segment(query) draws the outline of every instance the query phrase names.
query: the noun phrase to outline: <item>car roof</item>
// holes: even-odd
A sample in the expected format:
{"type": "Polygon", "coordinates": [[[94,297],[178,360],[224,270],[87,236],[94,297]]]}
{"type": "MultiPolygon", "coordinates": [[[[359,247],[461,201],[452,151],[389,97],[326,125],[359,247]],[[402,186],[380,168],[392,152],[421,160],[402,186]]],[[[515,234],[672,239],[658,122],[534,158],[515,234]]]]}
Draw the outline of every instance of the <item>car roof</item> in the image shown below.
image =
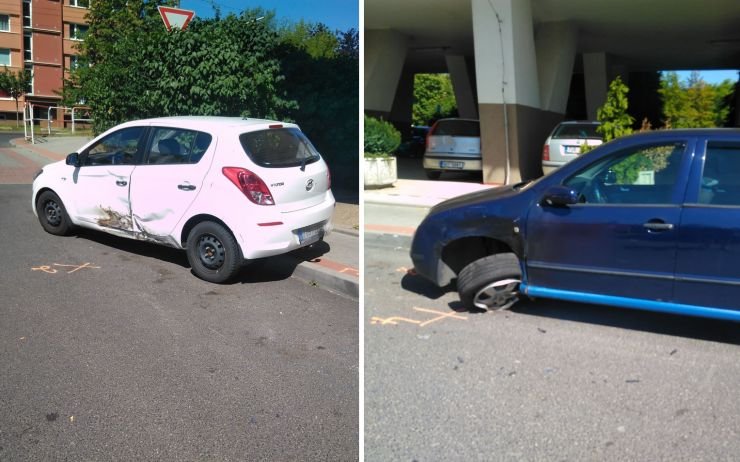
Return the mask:
{"type": "Polygon", "coordinates": [[[217,131],[223,129],[249,129],[267,125],[279,124],[289,127],[297,127],[297,125],[290,123],[266,119],[231,117],[209,116],[173,116],[167,117],[133,120],[121,125],[159,125],[174,126],[182,128],[188,128],[201,131],[217,131]]]}
{"type": "Polygon", "coordinates": [[[727,135],[740,136],[740,128],[690,128],[688,129],[674,129],[654,130],[634,133],[630,136],[633,138],[651,137],[664,138],[687,137],[707,136],[705,137],[722,136],[727,135]]]}
{"type": "Polygon", "coordinates": [[[559,125],[567,125],[574,124],[585,125],[583,124],[600,125],[601,123],[602,122],[594,121],[588,121],[586,120],[582,121],[572,120],[570,121],[564,121],[559,123],[559,125]]]}

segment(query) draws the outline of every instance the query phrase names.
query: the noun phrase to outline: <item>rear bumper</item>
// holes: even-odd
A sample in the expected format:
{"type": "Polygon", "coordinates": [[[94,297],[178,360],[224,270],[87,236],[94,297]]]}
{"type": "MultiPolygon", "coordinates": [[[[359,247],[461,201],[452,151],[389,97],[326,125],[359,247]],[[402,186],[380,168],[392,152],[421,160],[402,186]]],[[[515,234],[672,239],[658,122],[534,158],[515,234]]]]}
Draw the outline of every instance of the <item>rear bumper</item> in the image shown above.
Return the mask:
{"type": "Polygon", "coordinates": [[[308,208],[290,212],[279,212],[268,219],[260,219],[259,223],[255,223],[253,218],[245,217],[240,226],[234,227],[235,235],[240,246],[244,259],[257,259],[282,254],[309,245],[316,241],[300,242],[297,230],[323,223],[321,227],[321,235],[328,235],[333,228],[332,217],[335,204],[335,199],[329,190],[323,202],[308,208]]]}
{"type": "Polygon", "coordinates": [[[542,165],[543,173],[546,175],[558,169],[567,163],[568,162],[566,162],[542,161],[542,165]]]}
{"type": "Polygon", "coordinates": [[[438,156],[432,157],[424,156],[423,161],[423,167],[428,170],[451,171],[482,171],[482,163],[480,158],[470,159],[472,158],[463,158],[451,156],[449,157],[438,156]],[[461,167],[446,165],[442,163],[458,163],[463,165],[461,167]]]}

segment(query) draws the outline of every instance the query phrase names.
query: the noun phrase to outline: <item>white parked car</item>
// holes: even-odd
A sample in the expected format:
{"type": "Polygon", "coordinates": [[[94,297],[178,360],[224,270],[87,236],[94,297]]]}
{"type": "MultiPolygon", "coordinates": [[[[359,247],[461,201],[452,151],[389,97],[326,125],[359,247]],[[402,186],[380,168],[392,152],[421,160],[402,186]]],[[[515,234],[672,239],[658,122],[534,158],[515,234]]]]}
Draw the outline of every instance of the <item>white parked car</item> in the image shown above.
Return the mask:
{"type": "Polygon", "coordinates": [[[423,164],[427,177],[434,180],[439,179],[442,173],[446,171],[469,171],[478,172],[482,171],[480,132],[480,125],[478,120],[453,118],[455,119],[440,119],[432,127],[427,135],[425,152],[423,158],[423,164]]]}
{"type": "Polygon", "coordinates": [[[121,236],[185,249],[194,274],[207,281],[221,283],[233,278],[246,261],[281,254],[320,241],[330,230],[334,206],[329,169],[317,151],[296,125],[266,120],[214,117],[171,117],[128,122],[108,130],[62,161],[45,166],[34,178],[32,202],[34,212],[45,230],[56,235],[68,235],[74,226],[89,228],[121,236]]]}
{"type": "Polygon", "coordinates": [[[543,146],[542,159],[542,166],[544,174],[550,173],[574,159],[582,153],[584,144],[593,148],[602,144],[603,140],[603,136],[596,131],[601,123],[594,121],[566,121],[560,123],[555,127],[546,140],[543,146]]]}

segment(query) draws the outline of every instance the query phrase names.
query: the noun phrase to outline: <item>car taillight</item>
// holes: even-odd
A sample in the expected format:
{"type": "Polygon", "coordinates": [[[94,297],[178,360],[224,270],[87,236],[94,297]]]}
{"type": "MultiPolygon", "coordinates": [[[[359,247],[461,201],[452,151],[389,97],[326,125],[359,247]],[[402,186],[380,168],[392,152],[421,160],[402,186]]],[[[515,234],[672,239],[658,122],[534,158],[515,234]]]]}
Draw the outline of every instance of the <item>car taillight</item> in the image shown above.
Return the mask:
{"type": "Polygon", "coordinates": [[[329,169],[327,166],[327,190],[330,190],[331,188],[331,174],[329,169]]]}
{"type": "Polygon", "coordinates": [[[542,158],[544,161],[548,161],[550,160],[549,149],[549,145],[545,144],[543,147],[542,158]]]}
{"type": "Polygon", "coordinates": [[[431,135],[433,134],[437,124],[437,122],[435,122],[432,126],[427,133],[425,140],[425,149],[428,149],[429,147],[429,140],[431,135]]]}
{"type": "Polygon", "coordinates": [[[258,205],[275,205],[273,197],[269,189],[262,179],[254,173],[246,169],[237,167],[223,167],[222,172],[234,185],[238,187],[247,198],[252,202],[258,205]]]}

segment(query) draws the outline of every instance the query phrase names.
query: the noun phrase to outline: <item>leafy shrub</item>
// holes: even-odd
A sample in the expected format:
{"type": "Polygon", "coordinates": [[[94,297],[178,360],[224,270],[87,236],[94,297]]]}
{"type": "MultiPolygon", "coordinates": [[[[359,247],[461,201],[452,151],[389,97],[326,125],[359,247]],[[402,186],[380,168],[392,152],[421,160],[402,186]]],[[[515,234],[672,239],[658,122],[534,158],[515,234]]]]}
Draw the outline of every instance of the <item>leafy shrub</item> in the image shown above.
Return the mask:
{"type": "Polygon", "coordinates": [[[364,149],[365,157],[387,157],[397,149],[401,142],[401,134],[391,123],[371,117],[364,116],[364,149]]]}

